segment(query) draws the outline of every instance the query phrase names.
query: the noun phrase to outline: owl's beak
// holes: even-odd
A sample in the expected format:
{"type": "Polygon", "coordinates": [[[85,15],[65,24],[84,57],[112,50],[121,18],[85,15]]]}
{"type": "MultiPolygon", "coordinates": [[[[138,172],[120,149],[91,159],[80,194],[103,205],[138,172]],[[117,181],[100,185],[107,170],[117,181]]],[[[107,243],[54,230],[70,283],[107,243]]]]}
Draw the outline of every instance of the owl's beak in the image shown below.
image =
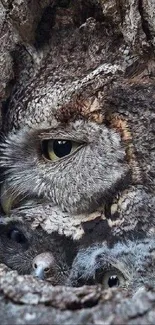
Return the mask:
{"type": "Polygon", "coordinates": [[[45,277],[44,272],[44,267],[42,266],[37,267],[35,270],[34,269],[32,275],[42,280],[44,280],[45,277]]]}
{"type": "MultiPolygon", "coordinates": [[[[1,206],[3,210],[6,215],[9,215],[12,209],[15,208],[20,208],[20,206],[25,207],[31,206],[32,202],[32,200],[34,204],[35,198],[32,199],[32,197],[30,198],[27,196],[26,198],[17,192],[12,188],[10,186],[7,182],[3,182],[0,189],[0,200],[1,206]]],[[[40,199],[40,202],[44,202],[44,201],[40,199]]]]}
{"type": "Polygon", "coordinates": [[[52,253],[50,252],[43,252],[45,253],[41,253],[34,258],[32,262],[33,271],[32,274],[33,275],[38,278],[43,280],[43,279],[47,278],[47,276],[51,270],[54,270],[56,261],[52,253]]]}
{"type": "Polygon", "coordinates": [[[7,182],[4,182],[1,187],[0,193],[1,195],[1,204],[2,208],[6,215],[8,215],[13,207],[21,201],[21,198],[19,198],[19,194],[15,193],[15,191],[11,190],[7,182]]]}

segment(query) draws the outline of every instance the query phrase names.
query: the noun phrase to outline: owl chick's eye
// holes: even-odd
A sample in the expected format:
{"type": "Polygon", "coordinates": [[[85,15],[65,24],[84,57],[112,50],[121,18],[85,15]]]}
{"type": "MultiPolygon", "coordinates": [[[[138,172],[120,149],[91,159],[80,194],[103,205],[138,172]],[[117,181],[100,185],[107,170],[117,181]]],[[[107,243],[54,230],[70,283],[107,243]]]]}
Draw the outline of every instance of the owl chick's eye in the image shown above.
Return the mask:
{"type": "Polygon", "coordinates": [[[22,244],[26,244],[27,242],[27,240],[23,233],[16,228],[12,228],[12,229],[8,231],[7,236],[8,238],[18,243],[22,244]]]}
{"type": "Polygon", "coordinates": [[[107,273],[102,274],[102,279],[101,276],[101,272],[100,275],[101,281],[100,281],[103,285],[104,289],[106,289],[114,287],[118,287],[123,286],[124,282],[125,284],[125,279],[123,275],[119,270],[115,269],[113,270],[105,272],[107,273]]]}
{"type": "Polygon", "coordinates": [[[65,156],[69,155],[82,145],[82,144],[71,140],[59,139],[51,139],[47,140],[43,140],[42,143],[42,151],[44,158],[45,158],[52,161],[56,161],[65,156]]]}

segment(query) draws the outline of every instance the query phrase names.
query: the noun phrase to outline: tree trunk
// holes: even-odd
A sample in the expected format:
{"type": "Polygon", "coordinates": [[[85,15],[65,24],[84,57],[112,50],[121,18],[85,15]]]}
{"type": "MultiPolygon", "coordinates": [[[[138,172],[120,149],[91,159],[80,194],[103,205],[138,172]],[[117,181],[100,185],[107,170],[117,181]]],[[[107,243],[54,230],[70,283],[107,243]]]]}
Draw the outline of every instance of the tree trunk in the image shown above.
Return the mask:
{"type": "MultiPolygon", "coordinates": [[[[0,35],[1,39],[0,74],[0,91],[2,115],[2,122],[7,124],[8,131],[13,126],[5,122],[7,117],[7,104],[11,97],[12,87],[17,86],[24,95],[25,100],[33,103],[39,92],[40,100],[39,105],[49,105],[53,100],[55,108],[62,106],[59,118],[65,121],[69,118],[68,114],[76,115],[81,114],[88,118],[102,124],[103,117],[100,113],[100,107],[104,108],[120,115],[127,119],[133,134],[133,141],[138,159],[146,183],[154,190],[155,182],[155,150],[154,146],[155,100],[154,90],[155,66],[154,56],[155,40],[155,0],[58,0],[46,0],[42,1],[32,0],[1,0],[0,5],[0,35]],[[73,109],[71,113],[67,111],[66,103],[76,103],[83,102],[85,109],[79,112],[73,109]],[[43,100],[44,94],[43,90],[46,90],[46,104],[43,100]],[[28,89],[32,96],[27,93],[25,89],[28,89]],[[42,83],[46,78],[47,83],[42,83]],[[52,98],[50,91],[52,86],[52,98]]],[[[62,324],[154,324],[155,292],[153,288],[142,289],[132,298],[129,293],[119,289],[103,291],[101,286],[75,288],[53,287],[49,284],[34,279],[30,276],[20,276],[1,265],[0,292],[1,305],[0,310],[1,323],[6,324],[43,324],[47,323],[62,324]]],[[[21,102],[17,101],[17,106],[22,110],[22,115],[26,114],[21,102]]],[[[131,163],[136,171],[134,159],[131,159],[131,163]]],[[[139,174],[135,172],[135,181],[139,174]]]]}

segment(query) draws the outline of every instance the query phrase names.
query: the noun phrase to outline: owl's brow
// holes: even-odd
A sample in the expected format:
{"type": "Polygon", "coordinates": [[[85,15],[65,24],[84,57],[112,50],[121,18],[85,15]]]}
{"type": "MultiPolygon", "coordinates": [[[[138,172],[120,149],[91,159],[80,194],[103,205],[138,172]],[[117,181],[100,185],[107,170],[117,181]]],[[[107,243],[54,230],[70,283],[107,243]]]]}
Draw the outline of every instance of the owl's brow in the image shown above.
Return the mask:
{"type": "Polygon", "coordinates": [[[59,126],[57,129],[53,128],[43,129],[37,130],[37,136],[39,140],[47,140],[51,139],[55,140],[60,139],[83,142],[84,143],[89,142],[90,135],[89,131],[91,130],[85,130],[84,134],[81,133],[81,126],[79,129],[77,126],[76,130],[72,130],[71,125],[68,125],[68,127],[63,125],[59,125],[59,126]]]}

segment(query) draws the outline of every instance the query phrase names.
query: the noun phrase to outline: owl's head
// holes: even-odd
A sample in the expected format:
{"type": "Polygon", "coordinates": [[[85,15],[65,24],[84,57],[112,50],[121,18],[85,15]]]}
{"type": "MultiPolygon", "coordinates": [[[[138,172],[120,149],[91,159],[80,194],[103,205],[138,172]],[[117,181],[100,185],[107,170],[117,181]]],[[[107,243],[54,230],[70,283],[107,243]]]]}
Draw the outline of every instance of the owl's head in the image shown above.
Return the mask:
{"type": "Polygon", "coordinates": [[[118,192],[127,187],[131,180],[131,170],[127,160],[126,147],[121,138],[121,136],[117,130],[105,124],[99,124],[81,119],[64,124],[54,120],[50,128],[44,128],[40,125],[36,125],[30,128],[24,127],[14,133],[9,133],[1,147],[1,160],[0,164],[5,168],[5,184],[2,197],[11,196],[11,204],[16,205],[25,198],[34,198],[46,200],[58,206],[64,211],[74,213],[93,212],[97,207],[102,206],[110,201],[118,192]]]}
{"type": "Polygon", "coordinates": [[[12,221],[6,224],[0,224],[0,262],[5,264],[12,269],[18,271],[19,274],[30,274],[43,280],[50,281],[53,285],[60,284],[64,283],[68,276],[70,266],[76,253],[76,246],[71,239],[67,238],[56,233],[49,235],[44,231],[40,228],[33,230],[31,228],[27,223],[23,223],[16,221],[12,221]]]}
{"type": "Polygon", "coordinates": [[[104,289],[115,287],[121,287],[127,289],[127,288],[134,292],[140,288],[145,286],[154,285],[155,281],[155,273],[154,269],[155,259],[155,243],[154,238],[147,238],[135,241],[120,242],[110,248],[105,244],[99,245],[95,245],[86,249],[82,249],[77,255],[73,263],[71,273],[70,272],[69,284],[72,284],[74,286],[79,286],[85,284],[94,284],[101,283],[104,289]]]}

